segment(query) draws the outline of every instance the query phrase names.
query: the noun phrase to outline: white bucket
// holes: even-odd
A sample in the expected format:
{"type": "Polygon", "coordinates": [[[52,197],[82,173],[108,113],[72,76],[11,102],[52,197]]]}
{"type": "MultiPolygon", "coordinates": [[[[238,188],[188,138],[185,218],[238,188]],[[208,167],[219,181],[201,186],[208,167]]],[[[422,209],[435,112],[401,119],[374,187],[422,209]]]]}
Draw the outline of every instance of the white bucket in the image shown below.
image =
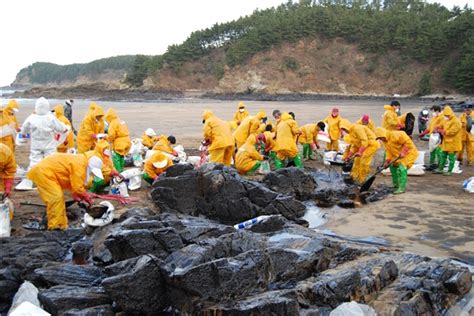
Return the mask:
{"type": "Polygon", "coordinates": [[[424,163],[424,161],[425,151],[419,151],[419,154],[417,159],[414,164],[417,165],[423,165],[424,163]]]}

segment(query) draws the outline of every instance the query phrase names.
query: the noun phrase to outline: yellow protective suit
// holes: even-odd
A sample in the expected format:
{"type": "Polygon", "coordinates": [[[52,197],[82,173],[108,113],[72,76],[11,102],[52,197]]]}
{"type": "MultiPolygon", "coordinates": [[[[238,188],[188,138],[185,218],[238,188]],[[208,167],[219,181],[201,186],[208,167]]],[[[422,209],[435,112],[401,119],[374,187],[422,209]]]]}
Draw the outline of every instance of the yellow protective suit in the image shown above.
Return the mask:
{"type": "Polygon", "coordinates": [[[441,145],[441,150],[448,153],[456,153],[462,150],[462,136],[461,123],[459,119],[455,115],[450,106],[446,106],[443,111],[443,116],[450,118],[444,121],[442,126],[444,133],[441,145]]]}
{"type": "Polygon", "coordinates": [[[59,104],[54,107],[54,111],[55,115],[58,119],[60,121],[71,128],[65,142],[57,147],[57,151],[61,153],[66,153],[69,148],[74,148],[74,135],[72,130],[72,126],[70,122],[64,115],[64,109],[63,105],[59,104]]]}
{"type": "Polygon", "coordinates": [[[318,126],[316,125],[318,124],[311,123],[309,124],[303,125],[300,129],[301,134],[298,139],[300,144],[308,144],[317,143],[317,136],[319,131],[320,131],[318,126]]]}
{"type": "Polygon", "coordinates": [[[265,125],[260,121],[266,116],[265,112],[260,112],[255,116],[249,116],[244,119],[234,132],[233,135],[237,148],[240,148],[246,141],[249,136],[254,134],[258,134],[264,131],[265,125]]]}
{"type": "Polygon", "coordinates": [[[210,162],[218,163],[222,163],[227,166],[230,166],[234,150],[234,140],[228,124],[214,115],[212,111],[206,110],[202,116],[205,121],[203,129],[203,135],[204,139],[210,142],[208,149],[210,157],[210,162]]]}
{"type": "Polygon", "coordinates": [[[20,126],[18,122],[15,114],[15,110],[19,110],[19,105],[17,101],[15,100],[10,100],[5,108],[6,111],[9,116],[14,123],[17,130],[21,127],[20,126]]]}
{"type": "Polygon", "coordinates": [[[144,133],[143,132],[142,139],[142,144],[148,148],[148,149],[152,149],[156,143],[159,139],[159,137],[157,136],[149,136],[144,133]]]}
{"type": "Polygon", "coordinates": [[[340,127],[348,131],[349,135],[348,139],[350,146],[348,155],[354,156],[352,155],[360,154],[354,160],[353,167],[351,173],[352,179],[361,183],[365,181],[370,171],[370,166],[373,158],[376,152],[380,147],[380,145],[376,139],[376,135],[367,126],[360,124],[351,124],[348,120],[344,119],[340,123],[340,127]]]}
{"type": "Polygon", "coordinates": [[[284,112],[281,117],[281,119],[277,127],[276,138],[276,142],[274,150],[277,154],[277,158],[281,160],[288,158],[293,158],[297,156],[299,152],[296,143],[296,138],[299,133],[299,129],[297,124],[288,113],[284,112]]]}
{"type": "Polygon", "coordinates": [[[15,150],[14,136],[15,134],[15,123],[4,108],[0,108],[0,143],[5,144],[14,154],[15,150]]]}
{"type": "Polygon", "coordinates": [[[128,128],[125,122],[120,120],[116,113],[114,109],[109,108],[105,116],[106,121],[109,123],[107,140],[111,143],[113,151],[114,151],[122,156],[126,156],[129,152],[131,147],[131,140],[130,140],[128,128]]]}
{"type": "Polygon", "coordinates": [[[162,173],[166,171],[169,167],[173,166],[173,161],[163,154],[162,152],[158,151],[153,154],[148,160],[146,160],[144,167],[144,171],[150,178],[154,179],[162,173]],[[156,168],[153,164],[153,163],[164,160],[165,159],[167,159],[167,164],[165,167],[161,168],[156,168]]]}
{"type": "Polygon", "coordinates": [[[37,186],[38,192],[41,198],[47,207],[46,211],[48,222],[48,229],[67,229],[68,225],[63,190],[70,190],[74,194],[85,193],[85,184],[88,161],[86,155],[82,154],[75,155],[60,153],[56,153],[45,158],[33,167],[27,174],[27,178],[33,181],[37,186]]]}
{"type": "Polygon", "coordinates": [[[383,115],[382,126],[385,129],[389,131],[395,130],[399,130],[399,126],[401,123],[399,119],[395,110],[395,108],[390,105],[384,105],[384,109],[386,110],[383,115]]]}
{"type": "Polygon", "coordinates": [[[368,123],[369,124],[365,125],[362,123],[362,118],[358,120],[354,123],[357,124],[363,125],[370,129],[371,131],[375,133],[375,125],[372,119],[369,119],[368,123]]]}
{"type": "Polygon", "coordinates": [[[265,145],[265,150],[266,152],[273,151],[276,144],[275,139],[275,134],[274,132],[266,131],[262,134],[264,134],[266,140],[265,145]]]}
{"type": "Polygon", "coordinates": [[[16,164],[14,154],[9,147],[5,145],[0,143],[0,179],[3,181],[0,181],[0,191],[4,192],[4,180],[13,180],[16,172],[16,164]]]}
{"type": "Polygon", "coordinates": [[[174,154],[175,152],[169,141],[165,135],[160,135],[159,140],[155,145],[154,144],[153,150],[157,150],[170,154],[174,154]]]}
{"type": "Polygon", "coordinates": [[[444,120],[444,117],[442,113],[440,113],[440,114],[436,116],[431,118],[428,129],[429,129],[429,134],[433,133],[436,128],[442,128],[444,120]]]}
{"type": "Polygon", "coordinates": [[[237,170],[240,174],[245,174],[251,170],[255,165],[259,161],[263,161],[263,156],[255,149],[256,143],[256,135],[250,135],[245,143],[238,150],[236,155],[235,166],[237,170]]]}
{"type": "Polygon", "coordinates": [[[77,136],[77,142],[78,152],[81,153],[91,150],[95,147],[96,140],[93,136],[100,133],[104,133],[104,120],[103,122],[104,113],[103,109],[98,105],[94,103],[91,103],[89,112],[88,113],[81,123],[77,136]]]}
{"type": "Polygon", "coordinates": [[[383,137],[387,141],[383,143],[386,151],[386,159],[393,160],[397,158],[404,147],[408,149],[407,155],[399,160],[394,165],[396,166],[401,163],[408,169],[414,164],[418,157],[418,151],[415,145],[408,135],[403,131],[389,131],[385,129],[381,128],[377,128],[376,131],[377,138],[383,137]]]}
{"type": "Polygon", "coordinates": [[[250,115],[248,111],[247,111],[243,102],[239,102],[238,107],[237,105],[237,110],[234,115],[233,117],[233,121],[238,125],[236,126],[240,125],[243,120],[250,115]],[[242,112],[238,111],[240,107],[244,107],[245,110],[242,112]]]}
{"type": "Polygon", "coordinates": [[[339,149],[339,140],[341,136],[340,132],[340,128],[339,124],[341,120],[342,119],[340,115],[335,116],[334,118],[332,115],[328,115],[323,121],[329,125],[329,134],[331,142],[327,144],[327,149],[333,151],[338,151],[339,149]]]}
{"type": "MultiPolygon", "coordinates": [[[[474,135],[466,130],[467,124],[467,117],[468,117],[467,113],[463,113],[460,117],[462,134],[461,138],[462,142],[462,148],[460,152],[458,154],[458,160],[462,161],[463,159],[463,155],[464,151],[466,151],[467,159],[467,163],[469,164],[473,164],[474,162],[474,135]]],[[[471,111],[470,115],[469,115],[474,122],[474,112],[471,111]]]]}
{"type": "MultiPolygon", "coordinates": [[[[110,145],[107,140],[101,139],[97,143],[94,149],[85,153],[86,156],[89,160],[93,155],[101,159],[103,163],[102,168],[102,172],[104,179],[104,183],[109,183],[112,178],[111,172],[116,171],[114,167],[113,162],[110,156],[110,152],[111,150],[110,145]],[[108,155],[105,153],[107,149],[109,151],[108,155]]],[[[88,188],[92,182],[92,176],[89,180],[88,188]]]]}

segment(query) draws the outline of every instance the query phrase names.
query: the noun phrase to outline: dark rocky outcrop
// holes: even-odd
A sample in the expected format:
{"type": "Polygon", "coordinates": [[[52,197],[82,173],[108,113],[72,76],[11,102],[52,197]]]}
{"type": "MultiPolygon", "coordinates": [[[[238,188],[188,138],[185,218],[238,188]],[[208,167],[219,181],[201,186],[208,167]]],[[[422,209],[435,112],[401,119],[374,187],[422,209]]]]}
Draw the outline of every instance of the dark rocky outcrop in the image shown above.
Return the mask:
{"type": "Polygon", "coordinates": [[[317,187],[317,183],[312,175],[298,168],[290,167],[292,168],[287,168],[281,169],[271,172],[264,177],[263,182],[270,189],[279,193],[292,196],[300,200],[307,200],[312,198],[314,192],[317,187]]]}
{"type": "MultiPolygon", "coordinates": [[[[275,214],[281,214],[289,219],[296,219],[304,215],[305,208],[303,204],[290,195],[277,193],[259,183],[248,181],[241,178],[234,169],[227,168],[221,165],[207,164],[197,171],[190,168],[180,166],[172,167],[154,183],[151,195],[153,200],[158,207],[164,211],[174,211],[195,216],[203,215],[210,219],[214,219],[226,224],[235,224],[260,215],[275,214]]],[[[308,194],[307,183],[311,177],[306,176],[300,195],[308,194]]],[[[295,168],[289,168],[290,172],[297,174],[300,179],[304,178],[305,173],[295,168]]]]}
{"type": "Polygon", "coordinates": [[[9,249],[9,256],[1,259],[0,280],[2,312],[6,311],[17,288],[24,279],[30,280],[40,287],[39,299],[47,311],[55,315],[111,315],[115,313],[153,315],[164,312],[212,315],[284,314],[325,315],[340,304],[352,300],[371,305],[380,315],[440,314],[472,288],[471,273],[465,268],[454,265],[448,260],[427,258],[405,253],[394,252],[331,239],[288,220],[284,216],[275,215],[247,230],[240,230],[206,219],[175,213],[154,214],[134,209],[130,215],[87,236],[81,235],[83,245],[77,246],[79,234],[63,233],[63,238],[50,233],[38,233],[23,238],[29,242],[49,245],[55,237],[56,252],[36,257],[35,269],[14,260],[14,248],[21,256],[23,247],[18,247],[22,238],[1,240],[5,249],[9,249]],[[56,256],[69,253],[74,248],[89,249],[90,238],[104,238],[106,246],[96,250],[96,240],[91,241],[96,255],[106,251],[110,254],[109,264],[103,261],[89,261],[84,265],[69,264],[70,256],[56,256]]]}

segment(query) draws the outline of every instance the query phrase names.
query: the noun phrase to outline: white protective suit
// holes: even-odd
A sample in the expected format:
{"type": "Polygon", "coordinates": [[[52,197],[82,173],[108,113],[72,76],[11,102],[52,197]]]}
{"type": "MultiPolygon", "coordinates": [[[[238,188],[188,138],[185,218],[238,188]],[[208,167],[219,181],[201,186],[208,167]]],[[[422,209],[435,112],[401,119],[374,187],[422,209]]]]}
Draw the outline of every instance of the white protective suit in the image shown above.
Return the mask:
{"type": "Polygon", "coordinates": [[[35,108],[35,113],[30,115],[23,124],[21,134],[31,134],[31,140],[30,163],[28,169],[30,169],[45,157],[55,152],[59,142],[55,138],[55,134],[59,134],[58,136],[69,131],[68,127],[57,119],[50,111],[50,106],[48,100],[42,97],[36,101],[35,108]]]}

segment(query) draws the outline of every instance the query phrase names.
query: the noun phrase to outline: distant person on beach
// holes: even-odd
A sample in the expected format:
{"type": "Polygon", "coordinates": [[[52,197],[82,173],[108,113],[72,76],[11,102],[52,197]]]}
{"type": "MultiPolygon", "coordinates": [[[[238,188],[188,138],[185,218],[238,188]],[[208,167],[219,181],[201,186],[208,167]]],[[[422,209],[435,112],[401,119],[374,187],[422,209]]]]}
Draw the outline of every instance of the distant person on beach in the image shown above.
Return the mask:
{"type": "Polygon", "coordinates": [[[77,133],[73,126],[72,113],[72,105],[74,104],[74,100],[72,99],[65,101],[64,111],[64,115],[69,121],[73,130],[74,134],[78,134],[77,133]]]}

